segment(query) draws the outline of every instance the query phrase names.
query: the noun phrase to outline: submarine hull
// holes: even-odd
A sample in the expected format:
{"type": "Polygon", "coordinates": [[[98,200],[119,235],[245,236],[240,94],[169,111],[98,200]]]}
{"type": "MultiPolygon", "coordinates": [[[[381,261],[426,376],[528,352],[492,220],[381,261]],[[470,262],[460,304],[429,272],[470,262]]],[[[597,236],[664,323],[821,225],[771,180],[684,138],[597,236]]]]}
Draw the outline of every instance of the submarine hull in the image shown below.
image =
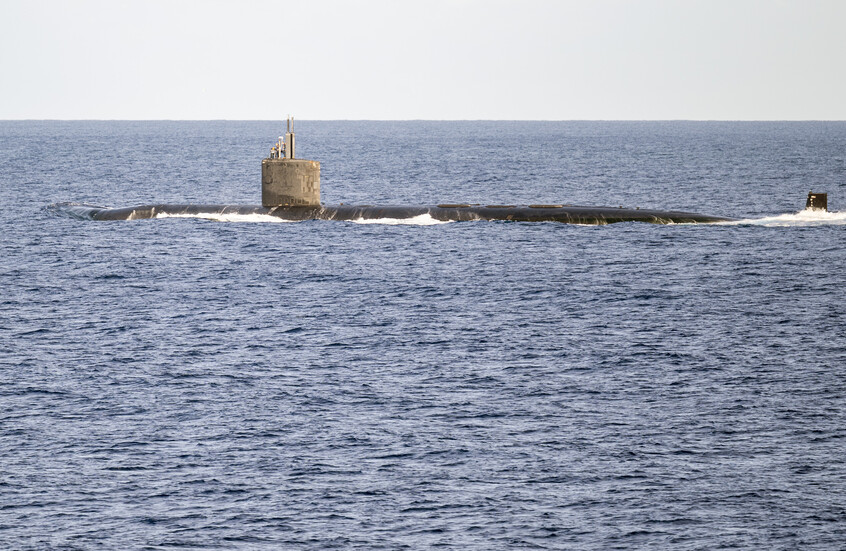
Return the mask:
{"type": "Polygon", "coordinates": [[[408,219],[426,214],[439,221],[464,221],[493,220],[523,222],[555,222],[575,224],[601,225],[619,222],[643,222],[660,224],[681,223],[713,223],[733,220],[729,218],[678,211],[561,205],[533,205],[527,206],[491,205],[384,206],[358,205],[266,207],[245,205],[212,205],[157,204],[120,208],[78,207],[79,214],[92,220],[133,220],[154,218],[161,215],[237,214],[242,215],[258,214],[272,216],[288,221],[322,220],[348,221],[386,219],[408,219]]]}

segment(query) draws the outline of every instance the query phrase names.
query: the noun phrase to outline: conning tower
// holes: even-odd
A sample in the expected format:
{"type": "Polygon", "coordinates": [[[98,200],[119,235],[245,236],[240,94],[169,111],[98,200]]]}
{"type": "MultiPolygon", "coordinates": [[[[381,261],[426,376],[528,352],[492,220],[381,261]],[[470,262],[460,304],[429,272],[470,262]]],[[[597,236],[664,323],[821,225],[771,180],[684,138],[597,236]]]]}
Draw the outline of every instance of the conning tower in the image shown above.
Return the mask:
{"type": "Polygon", "coordinates": [[[278,140],[271,149],[270,156],[262,161],[262,203],[263,207],[298,206],[311,207],[320,206],[320,162],[295,158],[295,136],[293,130],[293,118],[289,117],[287,121],[287,130],[284,138],[280,136],[278,140]]]}
{"type": "Polygon", "coordinates": [[[810,191],[807,198],[806,205],[806,209],[827,211],[827,193],[817,193],[810,191]]]}

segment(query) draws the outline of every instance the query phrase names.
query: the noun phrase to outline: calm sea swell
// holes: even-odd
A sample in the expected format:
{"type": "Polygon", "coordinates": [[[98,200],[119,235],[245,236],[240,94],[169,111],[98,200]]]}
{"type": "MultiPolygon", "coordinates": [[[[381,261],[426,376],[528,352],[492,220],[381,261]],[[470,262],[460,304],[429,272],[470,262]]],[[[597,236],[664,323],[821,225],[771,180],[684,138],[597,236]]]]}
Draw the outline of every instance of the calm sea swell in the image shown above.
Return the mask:
{"type": "Polygon", "coordinates": [[[60,203],[124,206],[149,203],[259,203],[259,162],[279,132],[278,124],[254,122],[0,122],[3,257],[0,263],[0,540],[9,549],[334,548],[608,549],[613,548],[840,548],[846,540],[846,334],[843,213],[797,216],[808,190],[828,191],[832,210],[839,211],[846,193],[846,123],[366,123],[305,121],[298,125],[298,152],[322,162],[324,202],[409,204],[442,202],[603,204],[678,209],[743,218],[739,225],[661,226],[629,223],[598,227],[492,222],[404,225],[312,221],[286,224],[244,223],[177,218],[129,222],[92,222],[64,216],[60,203]]]}

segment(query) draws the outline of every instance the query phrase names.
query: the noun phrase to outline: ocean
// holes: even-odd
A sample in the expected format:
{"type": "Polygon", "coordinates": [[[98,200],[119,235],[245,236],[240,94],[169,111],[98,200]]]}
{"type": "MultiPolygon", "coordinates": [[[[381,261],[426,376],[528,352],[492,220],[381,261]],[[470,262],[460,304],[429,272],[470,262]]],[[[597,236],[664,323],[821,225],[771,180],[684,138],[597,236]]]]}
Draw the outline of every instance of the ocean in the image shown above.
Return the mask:
{"type": "Polygon", "coordinates": [[[507,222],[281,222],[265,217],[194,217],[98,223],[73,216],[73,205],[120,207],[153,203],[260,204],[260,163],[283,130],[283,122],[0,121],[0,543],[4,549],[480,549],[846,549],[846,122],[440,122],[296,121],[297,156],[320,161],[324,204],[560,203],[682,210],[738,218],[739,222],[711,225],[622,223],[600,226],[507,222]],[[809,190],[829,193],[829,213],[801,212],[809,190]]]}

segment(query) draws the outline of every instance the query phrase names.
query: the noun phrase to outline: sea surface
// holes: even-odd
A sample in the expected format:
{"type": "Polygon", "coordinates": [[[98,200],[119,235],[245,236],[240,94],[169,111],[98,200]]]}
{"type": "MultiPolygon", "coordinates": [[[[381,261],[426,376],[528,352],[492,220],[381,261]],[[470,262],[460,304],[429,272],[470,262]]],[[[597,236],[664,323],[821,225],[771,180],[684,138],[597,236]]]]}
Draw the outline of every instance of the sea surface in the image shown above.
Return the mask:
{"type": "Polygon", "coordinates": [[[283,130],[283,122],[120,122],[4,121],[0,129],[0,549],[574,549],[846,549],[846,122],[296,122],[298,156],[321,161],[324,204],[563,203],[685,210],[741,219],[720,225],[656,225],[640,223],[582,226],[553,223],[395,221],[278,223],[261,216],[227,219],[213,216],[113,222],[80,220],[68,205],[128,206],[153,203],[260,204],[260,163],[283,130]],[[830,213],[801,212],[809,190],[828,192],[830,213]]]}

